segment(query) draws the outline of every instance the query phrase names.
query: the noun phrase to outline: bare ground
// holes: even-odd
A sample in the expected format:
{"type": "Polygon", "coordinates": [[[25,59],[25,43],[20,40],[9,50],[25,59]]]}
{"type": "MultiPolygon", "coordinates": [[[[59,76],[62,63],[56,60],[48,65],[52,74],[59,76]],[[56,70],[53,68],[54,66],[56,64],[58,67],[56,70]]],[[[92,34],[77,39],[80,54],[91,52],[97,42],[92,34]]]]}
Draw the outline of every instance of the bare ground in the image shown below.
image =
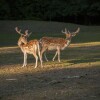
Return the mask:
{"type": "MultiPolygon", "coordinates": [[[[61,59],[61,63],[49,61],[50,62],[44,62],[44,68],[40,68],[40,66],[39,65],[37,69],[34,69],[34,58],[31,56],[29,56],[28,61],[28,66],[23,68],[21,68],[23,57],[23,56],[20,50],[16,47],[4,48],[0,48],[0,100],[100,100],[100,51],[99,53],[100,47],[100,43],[90,43],[88,44],[76,44],[72,44],[69,48],[62,52],[61,59]]],[[[52,51],[49,55],[49,59],[51,59],[52,58],[51,53],[52,55],[52,51]]]]}

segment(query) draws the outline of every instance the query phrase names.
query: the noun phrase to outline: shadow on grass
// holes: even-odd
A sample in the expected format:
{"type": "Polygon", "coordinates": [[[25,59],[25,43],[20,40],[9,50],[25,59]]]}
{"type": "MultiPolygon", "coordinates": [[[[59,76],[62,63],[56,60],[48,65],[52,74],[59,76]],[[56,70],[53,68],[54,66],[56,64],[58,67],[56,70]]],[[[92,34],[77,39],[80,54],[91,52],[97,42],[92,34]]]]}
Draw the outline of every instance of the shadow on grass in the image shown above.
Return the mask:
{"type": "Polygon", "coordinates": [[[96,55],[89,58],[90,57],[87,57],[85,58],[86,57],[79,59],[78,59],[67,61],[70,63],[76,64],[81,63],[87,63],[96,62],[100,61],[100,55],[96,55]]]}
{"type": "MultiPolygon", "coordinates": [[[[49,64],[54,65],[54,64],[61,65],[65,65],[63,66],[67,65],[81,63],[88,63],[93,62],[100,61],[100,53],[99,51],[100,47],[98,46],[91,46],[87,47],[81,47],[67,48],[66,50],[62,51],[61,52],[61,63],[59,63],[56,59],[54,62],[49,60],[49,62],[46,62],[45,59],[43,63],[49,65],[47,64],[51,65],[49,64]]],[[[23,54],[20,49],[17,48],[17,49],[12,50],[14,49],[9,50],[9,53],[8,50],[2,51],[1,49],[0,52],[0,66],[10,65],[17,64],[21,64],[22,66],[23,60],[23,54]]],[[[28,55],[28,64],[31,63],[33,63],[34,65],[35,61],[34,56],[32,55],[28,55]]],[[[47,56],[49,59],[53,59],[51,58],[53,57],[55,52],[48,52],[47,56]]]]}
{"type": "MultiPolygon", "coordinates": [[[[13,49],[0,51],[0,67],[6,67],[4,68],[0,68],[0,100],[99,100],[100,98],[100,65],[96,65],[90,66],[92,65],[87,64],[81,68],[81,64],[95,62],[99,62],[100,60],[100,55],[99,46],[90,46],[88,47],[79,47],[69,48],[63,51],[62,50],[61,60],[62,58],[61,63],[58,63],[58,61],[54,61],[44,62],[45,67],[43,68],[38,67],[37,69],[33,69],[35,68],[29,66],[24,68],[20,68],[18,64],[22,65],[23,61],[23,55],[20,49],[16,50],[11,50],[13,49]],[[76,67],[79,63],[80,67],[76,67]]],[[[32,65],[35,61],[33,56],[32,55],[28,55],[28,64],[32,63],[32,65]]],[[[53,56],[54,52],[47,55],[50,55],[50,59],[52,58],[51,54],[52,54],[53,56]]]]}
{"type": "MultiPolygon", "coordinates": [[[[21,64],[21,66],[22,66],[24,58],[24,56],[22,52],[21,51],[21,50],[16,51],[18,52],[12,53],[14,52],[6,53],[1,53],[0,56],[0,66],[12,65],[21,64]]],[[[35,63],[35,59],[33,55],[28,55],[28,63],[35,63]]]]}

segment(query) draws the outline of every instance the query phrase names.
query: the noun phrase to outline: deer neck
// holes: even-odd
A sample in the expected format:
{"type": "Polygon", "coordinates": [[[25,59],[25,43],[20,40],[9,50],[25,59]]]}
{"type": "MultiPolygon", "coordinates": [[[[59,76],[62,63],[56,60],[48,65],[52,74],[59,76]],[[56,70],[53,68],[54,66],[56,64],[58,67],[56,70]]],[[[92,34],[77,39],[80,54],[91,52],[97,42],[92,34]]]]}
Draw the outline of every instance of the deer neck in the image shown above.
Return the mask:
{"type": "Polygon", "coordinates": [[[71,41],[71,38],[66,38],[67,42],[68,47],[71,41]]]}
{"type": "Polygon", "coordinates": [[[18,46],[21,47],[22,47],[23,44],[27,44],[27,40],[23,41],[22,40],[20,37],[18,41],[18,46]]]}
{"type": "Polygon", "coordinates": [[[72,40],[67,40],[66,48],[67,47],[70,45],[71,41],[72,40]]]}
{"type": "Polygon", "coordinates": [[[66,47],[68,47],[70,45],[71,41],[71,39],[70,38],[66,38],[66,47]]]}

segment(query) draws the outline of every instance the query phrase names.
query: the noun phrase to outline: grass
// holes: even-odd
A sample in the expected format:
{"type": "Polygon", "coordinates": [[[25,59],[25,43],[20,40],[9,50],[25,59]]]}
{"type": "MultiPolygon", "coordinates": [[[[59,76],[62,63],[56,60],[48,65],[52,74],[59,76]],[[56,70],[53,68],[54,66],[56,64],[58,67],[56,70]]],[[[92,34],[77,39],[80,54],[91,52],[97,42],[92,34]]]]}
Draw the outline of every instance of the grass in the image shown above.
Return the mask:
{"type": "Polygon", "coordinates": [[[21,68],[23,59],[23,56],[19,48],[15,47],[4,47],[0,48],[0,90],[1,88],[0,95],[0,99],[3,100],[28,100],[26,99],[33,100],[31,99],[40,100],[78,100],[76,99],[82,100],[86,100],[90,99],[95,100],[99,100],[99,87],[100,81],[99,83],[100,71],[100,51],[99,53],[100,47],[99,48],[100,42],[93,42],[89,43],[80,43],[76,45],[77,44],[71,44],[70,47],[63,51],[62,50],[61,57],[61,62],[60,64],[57,60],[53,62],[51,59],[55,52],[51,52],[47,54],[49,58],[49,62],[43,62],[44,68],[40,68],[40,62],[38,68],[34,69],[34,61],[35,63],[33,56],[31,55],[28,56],[28,66],[24,68],[21,68]]]}
{"type": "Polygon", "coordinates": [[[53,22],[49,22],[21,21],[1,21],[0,25],[1,29],[0,40],[0,72],[0,100],[34,100],[86,100],[99,100],[100,98],[100,79],[99,81],[100,73],[100,38],[99,40],[100,34],[99,35],[100,30],[100,26],[86,26],[71,24],[53,22]],[[33,56],[32,55],[28,55],[28,64],[25,68],[21,68],[23,61],[23,55],[21,51],[16,45],[19,35],[13,30],[15,26],[19,26],[20,27],[24,30],[28,27],[33,33],[30,39],[32,39],[32,37],[40,39],[43,36],[56,36],[64,37],[64,36],[61,32],[61,31],[66,25],[70,30],[74,31],[78,26],[82,28],[79,34],[74,38],[73,39],[71,45],[63,51],[61,53],[61,62],[59,63],[56,58],[54,62],[51,60],[54,55],[54,52],[48,52],[47,54],[49,61],[49,62],[43,61],[44,68],[40,68],[40,61],[38,64],[38,68],[34,69],[34,64],[35,60],[33,56]]]}

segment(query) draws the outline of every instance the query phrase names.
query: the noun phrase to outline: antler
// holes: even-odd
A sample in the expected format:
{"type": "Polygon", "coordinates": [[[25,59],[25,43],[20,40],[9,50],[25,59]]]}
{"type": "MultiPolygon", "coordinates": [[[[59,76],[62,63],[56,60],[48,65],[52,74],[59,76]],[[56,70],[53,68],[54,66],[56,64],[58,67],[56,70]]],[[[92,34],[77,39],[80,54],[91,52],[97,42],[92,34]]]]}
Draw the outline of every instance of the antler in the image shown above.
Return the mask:
{"type": "Polygon", "coordinates": [[[62,30],[61,32],[65,34],[67,33],[67,29],[65,27],[65,32],[62,30]]]}
{"type": "Polygon", "coordinates": [[[77,30],[76,31],[76,32],[73,33],[73,36],[75,36],[80,30],[79,26],[77,30]]]}
{"type": "Polygon", "coordinates": [[[21,30],[22,29],[18,30],[18,27],[15,27],[16,32],[20,34],[21,35],[22,35],[21,30]]]}
{"type": "Polygon", "coordinates": [[[29,37],[32,33],[33,32],[30,33],[29,34],[27,29],[25,32],[25,35],[29,37]]]}
{"type": "Polygon", "coordinates": [[[78,33],[80,30],[79,26],[75,33],[78,33]]]}
{"type": "Polygon", "coordinates": [[[25,33],[26,36],[28,36],[28,30],[26,30],[25,33]]]}

